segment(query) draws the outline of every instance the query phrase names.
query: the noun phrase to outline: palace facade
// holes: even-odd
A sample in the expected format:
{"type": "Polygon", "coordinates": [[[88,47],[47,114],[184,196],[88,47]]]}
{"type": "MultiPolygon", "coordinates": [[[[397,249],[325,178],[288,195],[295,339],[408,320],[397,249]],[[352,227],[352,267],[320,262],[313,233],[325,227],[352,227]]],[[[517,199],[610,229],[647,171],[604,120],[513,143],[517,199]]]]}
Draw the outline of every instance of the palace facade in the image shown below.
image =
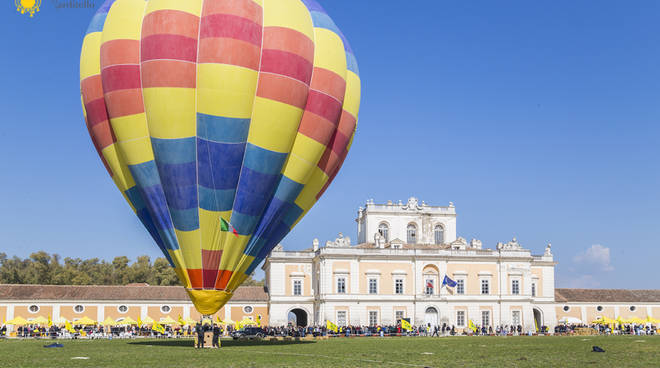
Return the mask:
{"type": "Polygon", "coordinates": [[[555,263],[550,244],[545,245],[543,254],[534,254],[513,239],[505,243],[497,243],[494,249],[486,249],[478,239],[467,240],[457,236],[457,212],[452,202],[447,206],[432,206],[411,197],[406,203],[389,201],[382,205],[370,200],[357,213],[357,245],[341,234],[335,241],[329,241],[323,246],[315,239],[311,248],[301,251],[288,251],[277,245],[263,265],[269,296],[269,318],[274,325],[286,324],[293,317],[301,324],[323,324],[326,319],[341,325],[394,325],[402,318],[410,318],[412,324],[451,325],[465,328],[471,319],[478,326],[521,325],[527,331],[544,325],[552,328],[563,319],[589,322],[600,316],[628,318],[660,317],[660,290],[605,290],[555,289],[555,263]],[[445,276],[457,284],[453,287],[444,284],[445,276]]]}

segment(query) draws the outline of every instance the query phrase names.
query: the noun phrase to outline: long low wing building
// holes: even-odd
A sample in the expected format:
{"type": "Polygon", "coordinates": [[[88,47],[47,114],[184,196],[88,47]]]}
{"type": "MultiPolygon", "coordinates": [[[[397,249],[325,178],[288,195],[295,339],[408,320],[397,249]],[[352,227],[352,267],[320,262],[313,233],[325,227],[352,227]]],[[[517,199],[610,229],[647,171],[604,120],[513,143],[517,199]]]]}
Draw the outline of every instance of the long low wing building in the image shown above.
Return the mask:
{"type": "MultiPolygon", "coordinates": [[[[149,317],[155,321],[159,321],[169,317],[175,320],[179,318],[199,320],[201,316],[195,309],[183,287],[173,286],[150,286],[146,284],[131,284],[124,286],[72,286],[50,285],[0,285],[0,316],[7,321],[19,316],[29,321],[39,316],[56,320],[62,318],[71,321],[87,317],[97,321],[103,321],[109,317],[119,322],[129,317],[135,321],[149,317]]],[[[262,323],[268,324],[268,296],[263,287],[257,286],[242,286],[234,294],[234,298],[214,316],[215,321],[218,317],[224,321],[239,321],[246,318],[256,320],[260,315],[262,323]]]]}
{"type": "MultiPolygon", "coordinates": [[[[408,318],[415,325],[468,327],[470,321],[480,326],[520,325],[526,331],[534,331],[545,325],[551,331],[559,323],[589,323],[600,317],[625,320],[660,320],[660,290],[563,289],[555,287],[555,262],[550,244],[541,245],[542,254],[534,254],[515,239],[488,249],[477,239],[467,240],[457,235],[455,206],[430,206],[411,197],[407,202],[376,204],[371,200],[357,211],[357,245],[341,234],[335,240],[321,244],[315,239],[309,249],[288,251],[278,245],[264,262],[265,287],[245,286],[238,288],[230,302],[213,317],[228,321],[260,318],[263,324],[279,326],[291,323],[303,326],[324,325],[326,320],[342,325],[396,325],[401,318],[408,318]]],[[[200,318],[182,287],[149,286],[143,283],[123,286],[0,285],[0,319],[9,320],[19,316],[29,320],[41,317],[73,321],[85,317],[100,321],[108,317],[118,321],[150,317],[156,321],[169,317],[175,320],[200,318]]]]}

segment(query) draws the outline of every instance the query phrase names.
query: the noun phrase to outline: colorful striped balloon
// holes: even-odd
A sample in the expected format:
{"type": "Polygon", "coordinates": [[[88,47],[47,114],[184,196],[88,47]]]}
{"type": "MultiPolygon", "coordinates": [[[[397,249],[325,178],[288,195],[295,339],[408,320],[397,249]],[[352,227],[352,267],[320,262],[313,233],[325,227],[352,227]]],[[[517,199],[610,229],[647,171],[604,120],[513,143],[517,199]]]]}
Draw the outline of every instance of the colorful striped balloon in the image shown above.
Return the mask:
{"type": "Polygon", "coordinates": [[[83,42],[80,65],[81,93],[86,124],[95,147],[113,180],[176,271],[200,314],[214,314],[231,298],[233,292],[313,206],[327,188],[343,164],[354,136],[360,101],[360,80],[355,56],[343,34],[315,0],[106,0],[92,19],[83,42]]]}

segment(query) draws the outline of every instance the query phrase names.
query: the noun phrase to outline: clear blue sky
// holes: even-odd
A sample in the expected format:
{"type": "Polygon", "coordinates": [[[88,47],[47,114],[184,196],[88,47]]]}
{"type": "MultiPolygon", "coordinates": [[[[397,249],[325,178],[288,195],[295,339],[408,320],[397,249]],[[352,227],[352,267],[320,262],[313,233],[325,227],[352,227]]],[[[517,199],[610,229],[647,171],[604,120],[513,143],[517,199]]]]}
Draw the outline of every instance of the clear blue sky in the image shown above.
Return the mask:
{"type": "MultiPolygon", "coordinates": [[[[282,243],[289,249],[304,249],[317,237],[323,242],[341,231],[356,239],[355,211],[368,197],[380,202],[416,196],[430,204],[445,205],[452,200],[457,207],[459,236],[480,238],[489,249],[515,235],[522,244],[539,254],[550,240],[557,260],[557,285],[562,286],[657,288],[657,269],[660,256],[660,1],[407,1],[325,0],[322,4],[351,41],[359,62],[363,92],[358,131],[352,150],[338,178],[319,203],[282,243]]],[[[85,128],[80,107],[78,69],[80,44],[94,9],[56,9],[52,0],[43,0],[42,10],[32,18],[18,14],[9,0],[0,11],[3,55],[0,68],[2,120],[0,127],[0,230],[0,251],[23,257],[39,249],[67,256],[112,258],[118,255],[160,255],[108,177],[94,151],[85,128]]]]}

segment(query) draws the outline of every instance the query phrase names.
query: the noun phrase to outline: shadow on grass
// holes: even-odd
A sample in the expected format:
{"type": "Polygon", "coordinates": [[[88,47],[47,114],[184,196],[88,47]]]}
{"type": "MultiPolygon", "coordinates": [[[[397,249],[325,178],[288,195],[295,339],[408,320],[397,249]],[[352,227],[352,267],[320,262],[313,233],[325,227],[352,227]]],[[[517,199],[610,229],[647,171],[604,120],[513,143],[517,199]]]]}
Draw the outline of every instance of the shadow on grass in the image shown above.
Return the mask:
{"type": "MultiPolygon", "coordinates": [[[[221,348],[256,346],[269,345],[288,345],[311,344],[315,343],[317,341],[298,341],[292,340],[280,341],[258,340],[247,340],[243,341],[237,340],[221,340],[221,348]]],[[[152,340],[128,342],[129,345],[142,345],[174,347],[191,348],[195,346],[195,342],[191,340],[185,340],[171,339],[169,340],[152,340]]]]}

